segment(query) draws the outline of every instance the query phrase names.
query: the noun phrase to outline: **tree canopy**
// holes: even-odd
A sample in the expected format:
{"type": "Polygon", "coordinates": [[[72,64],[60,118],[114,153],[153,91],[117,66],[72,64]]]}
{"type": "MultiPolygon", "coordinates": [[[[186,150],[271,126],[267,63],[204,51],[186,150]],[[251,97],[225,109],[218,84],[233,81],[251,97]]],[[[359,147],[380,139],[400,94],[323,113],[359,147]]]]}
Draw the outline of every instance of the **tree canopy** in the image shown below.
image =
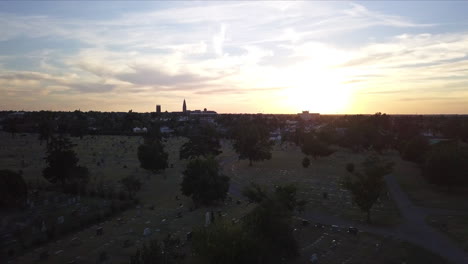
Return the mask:
{"type": "Polygon", "coordinates": [[[367,221],[371,222],[370,210],[379,197],[385,184],[383,177],[392,171],[393,163],[384,161],[377,156],[374,155],[367,158],[362,165],[364,171],[350,170],[354,172],[346,176],[344,180],[344,185],[351,193],[353,200],[359,207],[363,211],[367,213],[367,221]]]}
{"type": "Polygon", "coordinates": [[[450,187],[458,185],[468,185],[468,148],[455,141],[452,142],[445,142],[434,145],[427,155],[427,159],[423,166],[423,176],[431,183],[450,187]]]}
{"type": "Polygon", "coordinates": [[[236,151],[239,155],[239,159],[249,159],[249,165],[251,166],[253,161],[258,161],[267,160],[271,159],[272,142],[269,141],[269,133],[266,128],[252,122],[245,122],[247,123],[240,124],[235,136],[235,141],[233,146],[236,151]]]}
{"type": "Polygon", "coordinates": [[[226,197],[227,192],[229,188],[229,177],[220,174],[220,170],[218,162],[213,158],[212,157],[205,159],[195,159],[190,161],[183,173],[184,176],[181,185],[181,190],[183,194],[192,198],[197,203],[206,204],[210,204],[217,201],[223,201],[226,197]]]}
{"type": "Polygon", "coordinates": [[[189,136],[189,141],[183,144],[180,150],[180,159],[191,159],[199,157],[217,156],[222,152],[218,134],[214,128],[209,126],[202,126],[200,130],[189,136]]]}
{"type": "Polygon", "coordinates": [[[74,146],[68,138],[61,136],[53,137],[47,146],[46,159],[47,167],[42,171],[43,176],[51,183],[60,183],[63,189],[65,190],[66,184],[71,184],[75,187],[84,188],[88,180],[89,172],[87,168],[82,166],[78,166],[78,162],[79,160],[73,148],[74,146]]]}
{"type": "Polygon", "coordinates": [[[243,191],[244,195],[247,195],[250,200],[259,204],[250,212],[238,222],[240,223],[235,223],[224,221],[219,221],[207,228],[202,228],[195,230],[193,237],[193,250],[195,254],[195,260],[200,263],[223,263],[227,264],[236,263],[258,264],[263,263],[285,263],[285,260],[293,258],[298,255],[298,246],[293,234],[292,219],[292,213],[297,207],[298,202],[296,196],[295,186],[287,186],[279,187],[272,193],[268,193],[259,186],[254,184],[243,191]]]}
{"type": "Polygon", "coordinates": [[[16,208],[20,208],[25,205],[26,200],[28,195],[28,191],[27,186],[21,174],[10,170],[0,170],[0,208],[10,208],[8,209],[16,208]]]}
{"type": "Polygon", "coordinates": [[[164,147],[159,138],[149,137],[145,137],[143,144],[139,146],[137,152],[138,158],[140,162],[140,166],[144,169],[148,170],[152,172],[158,172],[167,168],[168,166],[168,153],[164,151],[164,147]]]}
{"type": "Polygon", "coordinates": [[[320,141],[311,133],[304,135],[304,139],[302,144],[301,147],[302,152],[307,155],[311,155],[315,160],[318,156],[323,157],[331,155],[331,154],[335,152],[331,149],[324,143],[320,141]]]}

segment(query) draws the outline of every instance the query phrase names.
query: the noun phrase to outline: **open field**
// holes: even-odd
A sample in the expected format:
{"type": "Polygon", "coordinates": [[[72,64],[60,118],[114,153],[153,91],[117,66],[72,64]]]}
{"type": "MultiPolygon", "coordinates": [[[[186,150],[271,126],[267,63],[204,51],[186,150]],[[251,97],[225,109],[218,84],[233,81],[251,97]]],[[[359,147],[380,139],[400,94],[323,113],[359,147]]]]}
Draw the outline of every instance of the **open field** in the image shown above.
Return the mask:
{"type": "Polygon", "coordinates": [[[396,263],[431,263],[436,264],[448,262],[438,256],[411,244],[387,237],[376,236],[365,232],[360,232],[356,235],[349,234],[346,229],[340,229],[329,226],[318,228],[313,225],[305,227],[298,224],[296,234],[301,247],[301,255],[294,263],[307,263],[312,254],[317,254],[319,263],[339,264],[340,263],[396,263]]]}
{"type": "MultiPolygon", "coordinates": [[[[79,263],[95,263],[101,253],[106,252],[111,263],[127,263],[131,254],[144,242],[156,238],[162,238],[170,233],[184,241],[187,233],[194,227],[204,225],[204,214],[208,211],[215,211],[217,216],[229,220],[242,217],[254,207],[239,196],[240,189],[251,181],[258,182],[270,189],[279,184],[294,183],[299,187],[300,197],[309,200],[306,210],[324,211],[339,216],[359,221],[364,220],[364,215],[352,204],[348,193],[340,187],[340,180],[345,172],[345,164],[349,162],[360,163],[365,156],[341,150],[329,157],[313,160],[309,168],[303,168],[301,162],[303,155],[297,147],[284,145],[275,147],[272,160],[255,163],[251,168],[246,161],[239,161],[229,142],[222,141],[223,151],[219,158],[223,165],[225,174],[231,177],[233,187],[231,196],[235,200],[243,200],[240,205],[233,202],[207,208],[194,208],[191,200],[180,194],[180,184],[186,161],[178,159],[178,152],[185,139],[169,138],[165,148],[169,153],[169,163],[175,166],[157,175],[153,175],[140,168],[135,152],[141,137],[100,136],[95,138],[88,136],[81,140],[73,138],[81,163],[91,170],[94,185],[102,181],[105,185],[117,185],[118,180],[127,175],[135,175],[142,180],[143,186],[137,197],[141,203],[98,224],[59,238],[38,247],[15,259],[11,263],[36,263],[41,252],[48,251],[51,257],[44,263],[67,263],[75,259],[79,263]],[[103,227],[103,236],[96,236],[96,227],[103,227]],[[152,235],[143,237],[144,228],[150,228],[152,235]],[[329,199],[323,199],[322,194],[328,192],[329,199]],[[183,217],[176,217],[179,212],[183,217]]],[[[388,263],[410,262],[415,259],[427,259],[426,263],[445,263],[441,260],[418,248],[397,240],[361,233],[357,236],[331,230],[297,225],[297,235],[302,254],[296,263],[305,263],[312,253],[317,253],[322,263],[375,263],[372,257],[392,260],[388,263]],[[336,248],[330,249],[330,243],[334,240],[339,242],[336,248]]],[[[41,170],[45,165],[42,159],[44,155],[45,147],[38,144],[37,135],[28,135],[14,139],[6,138],[9,146],[1,148],[2,161],[1,168],[21,169],[21,163],[15,159],[24,157],[26,165],[22,169],[27,180],[42,181],[41,170]]],[[[377,225],[392,225],[399,222],[398,212],[391,199],[385,198],[373,209],[373,219],[377,225]]],[[[189,251],[190,242],[183,246],[184,251],[189,251]]]]}
{"type": "MultiPolygon", "coordinates": [[[[241,185],[247,185],[251,182],[255,182],[268,188],[273,189],[275,185],[294,184],[298,187],[300,198],[308,200],[307,210],[312,210],[325,211],[334,215],[357,221],[363,221],[365,216],[356,205],[352,205],[352,200],[349,192],[343,188],[341,181],[343,176],[347,173],[345,169],[346,164],[352,162],[358,165],[366,158],[365,154],[357,153],[353,153],[344,149],[340,149],[329,157],[311,159],[311,165],[307,168],[302,167],[301,162],[304,156],[301,152],[299,148],[293,145],[284,144],[281,146],[275,146],[271,160],[255,163],[252,167],[248,166],[248,161],[237,161],[232,164],[230,169],[229,174],[233,180],[241,185]],[[322,198],[325,191],[328,195],[328,199],[322,198]]],[[[381,201],[375,204],[372,210],[372,216],[374,224],[379,225],[396,225],[399,221],[399,213],[392,200],[384,191],[381,201]]],[[[233,152],[228,147],[227,152],[233,152]]]]}
{"type": "Polygon", "coordinates": [[[426,218],[426,221],[432,226],[441,231],[445,233],[455,241],[457,241],[464,250],[468,252],[468,214],[466,215],[431,215],[426,218]]]}
{"type": "Polygon", "coordinates": [[[401,186],[415,204],[422,207],[446,209],[453,210],[468,211],[468,189],[455,188],[451,191],[428,184],[422,176],[417,164],[401,160],[399,156],[395,154],[392,159],[395,163],[395,167],[393,173],[401,186]]]}

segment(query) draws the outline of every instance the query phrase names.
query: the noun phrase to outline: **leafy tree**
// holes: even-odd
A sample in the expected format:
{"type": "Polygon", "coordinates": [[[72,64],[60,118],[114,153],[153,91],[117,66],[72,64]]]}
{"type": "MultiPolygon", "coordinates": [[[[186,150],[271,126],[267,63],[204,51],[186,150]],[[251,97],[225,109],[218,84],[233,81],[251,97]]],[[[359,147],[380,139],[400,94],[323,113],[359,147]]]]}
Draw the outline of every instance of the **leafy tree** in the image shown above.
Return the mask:
{"type": "Polygon", "coordinates": [[[371,209],[372,207],[379,197],[385,184],[383,177],[392,171],[393,163],[389,162],[383,161],[377,156],[371,156],[365,160],[363,164],[363,172],[357,171],[350,175],[347,175],[344,180],[344,185],[351,193],[353,200],[359,207],[363,211],[367,213],[367,222],[371,223],[371,209]]]}
{"type": "Polygon", "coordinates": [[[60,183],[64,191],[67,183],[79,188],[84,188],[88,180],[89,172],[87,168],[82,166],[77,165],[79,160],[73,148],[73,145],[68,138],[61,136],[57,137],[53,137],[47,146],[47,155],[45,159],[48,166],[42,172],[44,178],[45,178],[52,183],[60,183]]]}
{"type": "Polygon", "coordinates": [[[308,168],[310,164],[311,163],[309,158],[308,157],[304,157],[302,161],[302,165],[304,168],[308,168]]]}
{"type": "Polygon", "coordinates": [[[242,192],[243,196],[247,197],[250,202],[260,203],[261,202],[268,198],[267,197],[266,191],[261,188],[261,186],[255,183],[251,183],[250,186],[247,187],[242,190],[242,192]]]}
{"type": "Polygon", "coordinates": [[[44,120],[40,122],[39,127],[39,138],[41,146],[44,139],[48,145],[50,139],[53,134],[53,126],[50,120],[44,120]]]}
{"type": "Polygon", "coordinates": [[[424,162],[426,155],[430,148],[429,142],[425,137],[418,135],[410,139],[405,145],[401,154],[402,158],[405,160],[411,161],[413,162],[420,163],[424,162]]]}
{"type": "Polygon", "coordinates": [[[259,204],[236,224],[229,222],[219,221],[207,228],[201,228],[194,231],[192,249],[197,263],[245,263],[249,264],[272,263],[284,263],[287,259],[296,257],[298,253],[298,245],[293,235],[292,220],[292,213],[296,206],[290,201],[297,201],[296,197],[295,186],[278,187],[273,194],[267,194],[260,186],[253,184],[242,192],[251,200],[259,204]]]}
{"type": "Polygon", "coordinates": [[[166,169],[168,166],[168,153],[164,151],[164,147],[160,140],[156,138],[146,137],[143,144],[138,147],[137,155],[140,162],[140,166],[144,169],[148,170],[152,172],[157,172],[166,169]]]}
{"type": "Polygon", "coordinates": [[[216,201],[222,201],[226,198],[226,194],[229,188],[229,177],[220,174],[218,162],[212,158],[206,159],[195,159],[190,161],[183,173],[184,176],[181,185],[181,190],[183,194],[192,198],[194,202],[204,204],[209,204],[216,201]]]}
{"type": "Polygon", "coordinates": [[[70,135],[74,137],[78,137],[82,139],[84,134],[87,132],[88,128],[88,123],[86,115],[82,112],[78,110],[77,109],[74,113],[73,119],[71,121],[69,125],[69,129],[70,135]]]}
{"type": "Polygon", "coordinates": [[[269,141],[269,134],[267,129],[258,124],[254,124],[253,122],[249,122],[245,124],[239,124],[240,131],[237,132],[236,139],[233,146],[236,151],[239,155],[239,159],[249,159],[249,166],[252,166],[252,161],[258,161],[267,160],[271,159],[271,154],[272,142],[269,141]]]}
{"type": "Polygon", "coordinates": [[[280,205],[285,209],[292,212],[297,210],[298,211],[303,211],[306,201],[304,200],[299,200],[297,197],[297,190],[296,186],[291,184],[283,186],[277,186],[272,194],[269,194],[256,183],[251,183],[250,185],[242,190],[242,194],[247,197],[250,202],[261,203],[267,200],[275,201],[279,205],[280,205]]]}
{"type": "Polygon", "coordinates": [[[129,194],[129,197],[133,197],[136,192],[141,189],[141,182],[139,179],[132,175],[129,175],[120,180],[120,182],[127,190],[129,194]]]}
{"type": "Polygon", "coordinates": [[[258,252],[257,250],[258,246],[256,239],[244,229],[243,225],[239,224],[235,224],[225,221],[218,221],[207,228],[199,228],[194,230],[193,234],[192,251],[195,253],[194,256],[195,263],[218,264],[218,263],[229,264],[235,264],[242,263],[249,264],[258,263],[256,260],[258,252]]]}
{"type": "Polygon", "coordinates": [[[221,146],[219,141],[219,137],[213,127],[203,127],[199,132],[193,135],[189,136],[189,141],[182,145],[180,152],[180,159],[189,159],[196,158],[201,156],[205,157],[212,156],[218,156],[221,152],[221,146]]]}
{"type": "Polygon", "coordinates": [[[304,141],[301,147],[302,152],[307,155],[312,155],[315,160],[318,156],[323,157],[331,155],[331,154],[335,152],[331,149],[324,143],[320,141],[312,134],[306,134],[304,140],[304,141]]]}
{"type": "Polygon", "coordinates": [[[429,151],[427,159],[423,166],[423,176],[431,183],[448,187],[464,185],[468,185],[468,148],[463,146],[456,141],[453,142],[435,144],[432,149],[429,151]]]}
{"type": "Polygon", "coordinates": [[[0,170],[0,208],[19,208],[25,205],[27,199],[28,193],[27,186],[21,174],[15,172],[10,170],[0,170]]]}

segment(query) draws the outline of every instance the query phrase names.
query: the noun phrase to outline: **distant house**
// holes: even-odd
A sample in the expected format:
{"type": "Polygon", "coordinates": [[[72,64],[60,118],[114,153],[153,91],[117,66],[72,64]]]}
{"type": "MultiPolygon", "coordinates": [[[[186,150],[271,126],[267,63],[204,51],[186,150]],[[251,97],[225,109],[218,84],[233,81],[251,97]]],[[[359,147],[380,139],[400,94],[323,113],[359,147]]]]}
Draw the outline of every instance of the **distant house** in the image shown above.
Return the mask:
{"type": "Polygon", "coordinates": [[[276,129],[275,131],[270,132],[270,135],[269,140],[272,141],[277,142],[281,142],[282,137],[281,135],[281,131],[280,129],[276,129]]]}
{"type": "Polygon", "coordinates": [[[298,113],[298,115],[302,120],[307,121],[317,121],[320,116],[320,114],[318,113],[309,113],[309,111],[303,111],[302,113],[298,113]]]}
{"type": "Polygon", "coordinates": [[[147,133],[147,128],[145,127],[142,128],[136,127],[134,128],[133,129],[133,133],[147,133]]]}
{"type": "Polygon", "coordinates": [[[167,126],[163,126],[161,127],[160,128],[160,132],[164,134],[169,134],[174,132],[175,131],[167,126]]]}

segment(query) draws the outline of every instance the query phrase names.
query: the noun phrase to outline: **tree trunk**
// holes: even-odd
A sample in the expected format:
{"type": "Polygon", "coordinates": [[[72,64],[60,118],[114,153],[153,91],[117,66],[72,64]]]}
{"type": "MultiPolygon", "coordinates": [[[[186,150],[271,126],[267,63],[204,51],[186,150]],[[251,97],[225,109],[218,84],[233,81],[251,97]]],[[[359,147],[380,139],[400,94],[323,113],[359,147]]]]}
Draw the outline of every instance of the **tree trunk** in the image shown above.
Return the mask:
{"type": "Polygon", "coordinates": [[[253,159],[249,158],[249,166],[252,166],[252,160],[253,159]]]}
{"type": "Polygon", "coordinates": [[[368,210],[367,213],[367,223],[370,224],[371,224],[371,219],[370,210],[368,210]]]}

